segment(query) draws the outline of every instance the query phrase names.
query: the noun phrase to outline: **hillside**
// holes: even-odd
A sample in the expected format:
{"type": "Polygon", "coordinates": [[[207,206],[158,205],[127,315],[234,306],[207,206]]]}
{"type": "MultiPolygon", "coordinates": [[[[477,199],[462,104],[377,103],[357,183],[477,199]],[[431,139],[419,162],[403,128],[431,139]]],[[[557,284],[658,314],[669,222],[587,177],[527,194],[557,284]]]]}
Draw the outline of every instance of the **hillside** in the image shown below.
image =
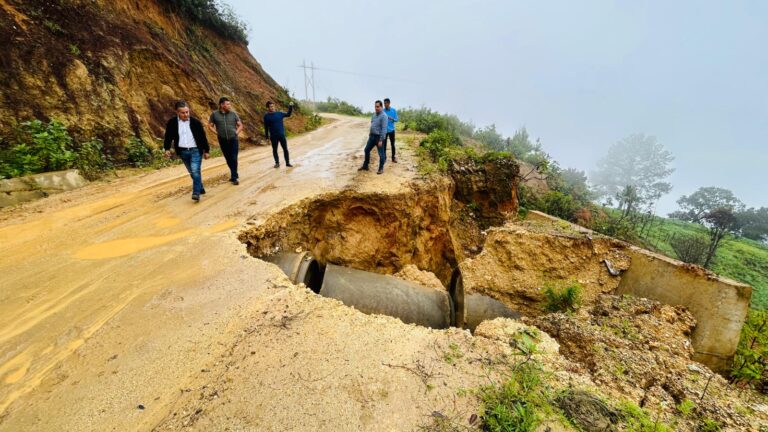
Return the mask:
{"type": "MultiPolygon", "coordinates": [[[[222,36],[178,9],[175,2],[164,0],[71,1],[3,0],[0,4],[0,38],[9,41],[0,60],[0,80],[5,84],[0,99],[0,135],[7,136],[15,123],[36,118],[62,120],[77,141],[98,138],[105,142],[108,150],[120,158],[122,145],[131,137],[138,136],[150,143],[162,134],[165,123],[173,113],[173,102],[183,98],[190,103],[193,114],[205,119],[221,95],[229,96],[246,125],[241,139],[246,142],[258,142],[265,102],[270,99],[287,104],[290,96],[262,68],[249,52],[244,42],[222,36]]],[[[287,123],[290,130],[300,130],[305,120],[300,114],[287,123]]]]}

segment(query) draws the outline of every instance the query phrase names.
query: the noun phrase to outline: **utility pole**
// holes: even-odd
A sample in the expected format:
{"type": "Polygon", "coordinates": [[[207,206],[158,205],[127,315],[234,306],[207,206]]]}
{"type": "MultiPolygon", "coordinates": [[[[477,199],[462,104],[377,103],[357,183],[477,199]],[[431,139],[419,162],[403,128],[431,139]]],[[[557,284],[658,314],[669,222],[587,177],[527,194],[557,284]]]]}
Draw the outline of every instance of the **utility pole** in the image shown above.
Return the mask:
{"type": "Polygon", "coordinates": [[[313,96],[311,101],[314,102],[315,100],[315,80],[314,73],[315,69],[313,61],[308,67],[306,64],[305,59],[299,67],[303,69],[304,73],[305,99],[305,100],[309,101],[309,87],[311,86],[313,96]],[[309,68],[309,74],[308,70],[309,68]]]}

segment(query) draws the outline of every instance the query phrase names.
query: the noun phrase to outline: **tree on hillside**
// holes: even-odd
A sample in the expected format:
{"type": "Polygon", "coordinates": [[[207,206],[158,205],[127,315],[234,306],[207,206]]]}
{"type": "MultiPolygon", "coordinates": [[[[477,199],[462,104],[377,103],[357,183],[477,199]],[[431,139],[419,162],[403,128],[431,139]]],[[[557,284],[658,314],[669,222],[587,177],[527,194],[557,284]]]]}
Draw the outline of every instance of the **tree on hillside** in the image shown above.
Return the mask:
{"type": "Polygon", "coordinates": [[[762,207],[758,209],[752,208],[736,213],[736,215],[741,226],[741,236],[757,241],[768,242],[768,207],[762,207]]]}
{"type": "Polygon", "coordinates": [[[733,210],[739,210],[743,205],[739,199],[730,190],[717,187],[702,187],[689,196],[683,195],[677,202],[681,210],[669,214],[669,217],[698,223],[704,218],[706,214],[715,209],[721,207],[730,208],[733,210]]]}
{"type": "Polygon", "coordinates": [[[657,142],[655,137],[642,134],[633,134],[616,143],[609,148],[606,156],[598,161],[597,167],[591,174],[590,179],[598,196],[605,199],[608,204],[613,204],[615,199],[623,217],[639,211],[643,208],[651,209],[661,196],[671,191],[672,185],[665,180],[675,171],[670,165],[674,159],[673,155],[657,142]]]}
{"type": "Polygon", "coordinates": [[[737,234],[740,228],[740,223],[736,215],[744,207],[741,202],[730,190],[714,187],[704,187],[688,196],[682,196],[677,202],[681,210],[669,214],[670,217],[700,224],[706,227],[709,231],[709,243],[703,264],[705,268],[709,267],[723,239],[729,234],[737,234]]]}

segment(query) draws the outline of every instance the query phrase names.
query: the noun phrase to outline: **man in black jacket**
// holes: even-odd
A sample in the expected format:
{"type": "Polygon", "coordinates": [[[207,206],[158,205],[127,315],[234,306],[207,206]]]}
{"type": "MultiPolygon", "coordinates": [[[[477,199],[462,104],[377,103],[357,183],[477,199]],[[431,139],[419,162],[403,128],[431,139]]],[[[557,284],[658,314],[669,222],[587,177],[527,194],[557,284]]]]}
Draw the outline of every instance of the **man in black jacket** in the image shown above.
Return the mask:
{"type": "Polygon", "coordinates": [[[205,194],[201,176],[201,158],[209,159],[209,146],[203,125],[198,119],[191,117],[188,104],[184,101],[177,101],[175,107],[177,116],[173,117],[167,122],[164,140],[165,157],[171,157],[171,146],[184,163],[193,181],[192,199],[198,203],[201,194],[205,194]]]}

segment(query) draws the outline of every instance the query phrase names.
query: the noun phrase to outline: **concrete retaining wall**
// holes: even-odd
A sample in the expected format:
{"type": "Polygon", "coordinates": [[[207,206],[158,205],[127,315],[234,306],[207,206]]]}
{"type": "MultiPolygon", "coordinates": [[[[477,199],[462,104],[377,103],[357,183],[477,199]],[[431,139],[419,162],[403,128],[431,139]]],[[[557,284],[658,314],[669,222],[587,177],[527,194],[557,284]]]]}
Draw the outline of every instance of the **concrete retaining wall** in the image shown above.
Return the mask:
{"type": "MultiPolygon", "coordinates": [[[[741,331],[748,312],[753,288],[747,285],[718,276],[700,267],[688,264],[630,245],[626,253],[630,254],[631,262],[629,268],[621,274],[621,280],[617,289],[617,294],[627,294],[652,299],[666,304],[685,306],[697,320],[697,325],[692,335],[692,344],[695,352],[694,359],[719,372],[728,370],[739,341],[741,331]]],[[[564,224],[568,222],[537,211],[530,211],[526,219],[564,224]]],[[[573,225],[574,230],[591,233],[588,229],[573,225]]]]}
{"type": "Polygon", "coordinates": [[[630,294],[655,300],[670,305],[683,305],[697,318],[697,325],[692,335],[692,344],[695,352],[694,359],[717,371],[724,371],[728,369],[737,347],[741,331],[749,309],[752,291],[750,286],[720,277],[697,266],[690,265],[633,246],[628,252],[631,257],[631,264],[628,270],[621,275],[621,280],[617,290],[617,294],[630,294]]]}
{"type": "Polygon", "coordinates": [[[54,193],[75,189],[86,185],[87,181],[81,176],[77,170],[66,170],[39,174],[18,178],[0,180],[0,207],[5,207],[44,197],[54,193]]]}

